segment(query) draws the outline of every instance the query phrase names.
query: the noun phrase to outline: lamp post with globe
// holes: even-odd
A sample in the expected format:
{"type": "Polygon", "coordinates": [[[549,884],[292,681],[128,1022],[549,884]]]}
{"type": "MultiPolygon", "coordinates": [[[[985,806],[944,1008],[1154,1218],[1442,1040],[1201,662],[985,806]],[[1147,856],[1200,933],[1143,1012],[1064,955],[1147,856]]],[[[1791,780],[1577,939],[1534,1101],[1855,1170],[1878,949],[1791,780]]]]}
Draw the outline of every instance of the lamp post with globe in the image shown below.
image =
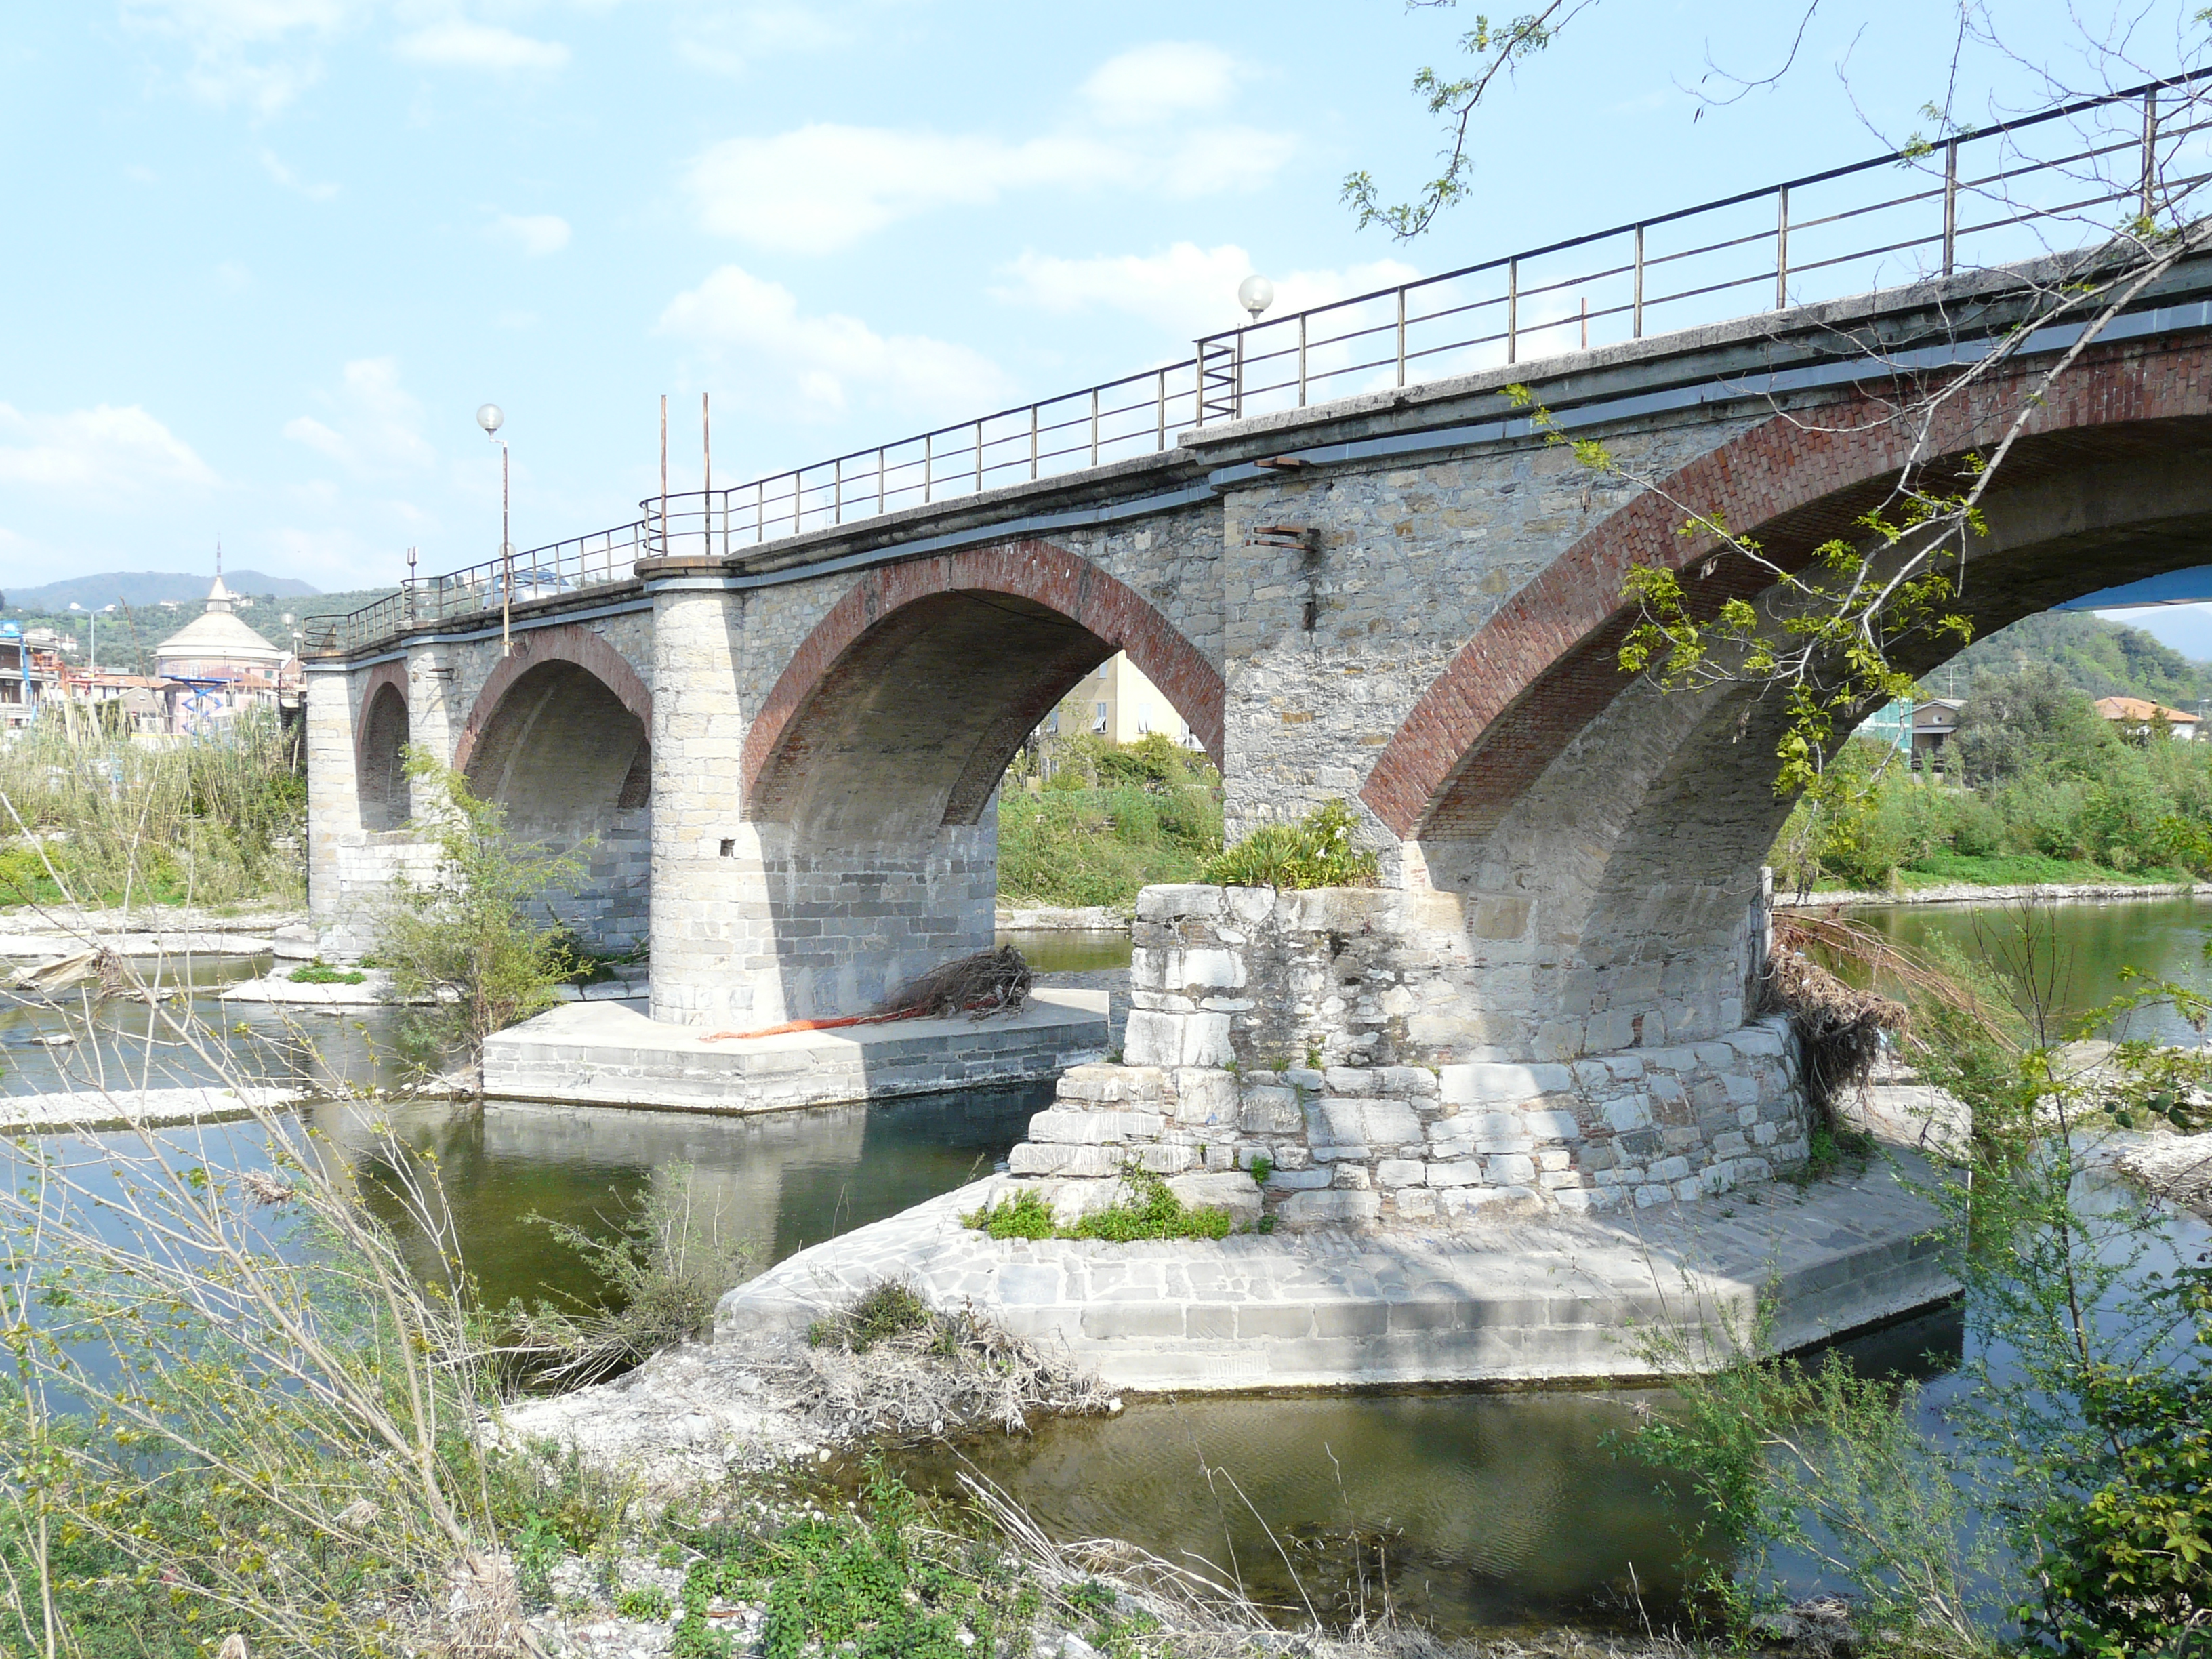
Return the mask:
{"type": "Polygon", "coordinates": [[[501,449],[501,539],[500,553],[501,569],[502,657],[512,655],[510,621],[514,576],[513,563],[514,551],[509,532],[509,460],[507,442],[497,435],[504,420],[503,411],[495,404],[486,403],[477,412],[477,423],[501,449]]]}
{"type": "MultiPolygon", "coordinates": [[[[1272,283],[1263,276],[1255,273],[1248,276],[1239,284],[1237,293],[1237,302],[1249,315],[1251,326],[1256,326],[1261,315],[1272,304],[1275,296],[1272,283]]],[[[1245,355],[1245,328],[1237,331],[1236,366],[1236,416],[1242,419],[1245,355]]]]}

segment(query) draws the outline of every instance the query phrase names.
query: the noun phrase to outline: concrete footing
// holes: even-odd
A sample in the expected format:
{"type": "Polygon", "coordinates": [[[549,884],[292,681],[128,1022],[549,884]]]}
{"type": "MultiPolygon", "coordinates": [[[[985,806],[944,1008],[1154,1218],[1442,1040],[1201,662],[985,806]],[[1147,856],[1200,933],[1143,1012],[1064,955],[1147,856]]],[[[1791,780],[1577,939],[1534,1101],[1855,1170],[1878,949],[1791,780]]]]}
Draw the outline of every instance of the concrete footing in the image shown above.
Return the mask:
{"type": "Polygon", "coordinates": [[[1109,1041],[1107,992],[1047,988],[1036,992],[1020,1013],[985,1018],[911,1019],[880,1025],[720,1042],[707,1042],[708,1028],[657,1022],[624,1002],[588,1001],[566,1005],[494,1036],[486,1044],[483,1065],[484,1093],[502,1097],[736,1113],[770,1111],[1048,1078],[1101,1056],[1109,1041]]]}
{"type": "Polygon", "coordinates": [[[1771,1302],[1774,1345],[1795,1349],[1946,1300],[1958,1293],[1937,1212],[1898,1179],[1926,1173],[1917,1157],[1900,1152],[1856,1176],[1664,1206],[1616,1218],[1530,1212],[1524,1218],[1486,1218],[1454,1228],[1236,1235],[1224,1241],[1119,1244],[1092,1241],[994,1241],[959,1221],[1008,1182],[997,1176],[799,1254],[725,1297],[717,1310],[718,1336],[775,1325],[799,1328],[871,1284],[908,1278],[939,1307],[974,1306],[1020,1335],[1064,1347],[1113,1386],[1136,1391],[1218,1391],[1372,1385],[1555,1383],[1653,1375],[1643,1337],[1669,1332],[1706,1357],[1730,1328],[1749,1333],[1758,1305],[1771,1302]]]}

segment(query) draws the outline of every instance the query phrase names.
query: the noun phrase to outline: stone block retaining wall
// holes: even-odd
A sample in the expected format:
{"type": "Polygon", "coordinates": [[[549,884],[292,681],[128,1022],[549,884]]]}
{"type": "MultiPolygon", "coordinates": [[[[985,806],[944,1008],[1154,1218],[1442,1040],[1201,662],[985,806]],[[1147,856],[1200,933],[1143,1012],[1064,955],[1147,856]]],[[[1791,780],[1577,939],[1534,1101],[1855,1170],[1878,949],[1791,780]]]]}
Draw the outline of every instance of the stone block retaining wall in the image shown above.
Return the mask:
{"type": "Polygon", "coordinates": [[[1015,1176],[1110,1179],[1128,1162],[1164,1175],[1268,1165],[1267,1207],[1287,1224],[1451,1218],[1507,1200],[1578,1212],[1692,1199],[1773,1177],[1807,1158],[1809,1122],[1786,1020],[1770,1017],[1709,1042],[1624,1048],[1550,1063],[1522,1064],[1471,1042],[1459,1008],[1467,947],[1434,910],[1437,896],[1358,889],[1298,892],[1183,886],[1146,889],[1139,902],[1130,1016],[1122,1063],[1074,1067],[1009,1160],[1015,1176]]]}

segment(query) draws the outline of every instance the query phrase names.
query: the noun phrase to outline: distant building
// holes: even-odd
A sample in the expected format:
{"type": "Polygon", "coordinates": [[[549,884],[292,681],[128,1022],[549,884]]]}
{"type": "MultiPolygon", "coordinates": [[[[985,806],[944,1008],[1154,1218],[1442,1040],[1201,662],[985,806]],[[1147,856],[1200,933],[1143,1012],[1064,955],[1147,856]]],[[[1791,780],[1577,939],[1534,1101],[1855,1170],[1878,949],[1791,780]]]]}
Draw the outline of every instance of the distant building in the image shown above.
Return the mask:
{"type": "Polygon", "coordinates": [[[1947,698],[1925,699],[1913,707],[1911,744],[1915,764],[1939,765],[1947,744],[1957,729],[1963,700],[1947,698]]]}
{"type": "Polygon", "coordinates": [[[1158,732],[1184,747],[1199,747],[1190,728],[1166,696],[1122,653],[1117,653],[1077,684],[1047,718],[1043,731],[1048,737],[1087,732],[1119,744],[1133,744],[1158,732]]]}
{"type": "Polygon", "coordinates": [[[2100,717],[2119,726],[2124,735],[2140,738],[2149,734],[2162,717],[2172,738],[2191,741],[2197,737],[2201,723],[2198,716],[2182,710],[2159,705],[2147,700],[2126,696],[2111,696],[2097,700],[2094,706],[2100,717]]]}
{"type": "Polygon", "coordinates": [[[1909,753],[1912,748],[1913,705],[1908,701],[1894,700],[1882,705],[1868,716],[1856,730],[1855,735],[1909,753]]]}
{"type": "Polygon", "coordinates": [[[0,720],[12,732],[35,719],[43,684],[51,678],[41,676],[37,658],[18,623],[0,623],[0,720]]]}
{"type": "Polygon", "coordinates": [[[252,706],[277,709],[288,676],[296,674],[290,652],[272,644],[234,614],[234,599],[218,574],[210,589],[203,614],[154,648],[155,676],[172,684],[167,691],[169,730],[180,734],[206,734],[252,706]]]}

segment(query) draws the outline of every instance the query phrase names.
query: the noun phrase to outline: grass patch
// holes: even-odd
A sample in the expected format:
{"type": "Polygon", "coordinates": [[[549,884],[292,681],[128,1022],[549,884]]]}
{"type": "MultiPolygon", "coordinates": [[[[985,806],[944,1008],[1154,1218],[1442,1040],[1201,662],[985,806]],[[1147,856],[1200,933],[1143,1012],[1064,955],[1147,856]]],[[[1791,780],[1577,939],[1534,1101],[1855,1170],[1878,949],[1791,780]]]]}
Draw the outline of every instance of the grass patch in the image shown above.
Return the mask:
{"type": "MultiPolygon", "coordinates": [[[[713,1528],[695,1533],[686,1542],[698,1555],[685,1575],[671,1659],[724,1659],[735,1652],[733,1638],[708,1620],[716,1607],[748,1601],[764,1607],[762,1651],[779,1657],[811,1652],[918,1659],[962,1659],[1030,1651],[1030,1631],[1048,1607],[1048,1596],[1014,1554],[967,1516],[930,1510],[897,1480],[872,1466],[856,1507],[806,1515],[768,1527],[713,1528]]],[[[1120,1615],[1115,1592],[1099,1584],[1082,1596],[1050,1596],[1056,1621],[1081,1626],[1108,1653],[1122,1653],[1129,1638],[1157,1627],[1148,1617],[1120,1615]]]]}
{"type": "Polygon", "coordinates": [[[1195,881],[1221,843],[1221,808],[1212,790],[1191,786],[1164,792],[1127,785],[1100,788],[1050,789],[1038,794],[1007,790],[1000,798],[1000,897],[1009,902],[1129,908],[1144,885],[1195,881]]]}
{"type": "Polygon", "coordinates": [[[2191,881],[2189,871],[2170,866],[2143,867],[2123,872],[2084,860],[2054,858],[2038,854],[1971,855],[1938,850],[1898,871],[1899,884],[1908,890],[1947,884],[1998,885],[2076,884],[2145,885],[2191,881]]]}
{"type": "Polygon", "coordinates": [[[361,971],[341,969],[317,958],[312,962],[296,966],[287,976],[290,982],[303,984],[335,984],[358,985],[365,982],[367,975],[361,971]]]}
{"type": "Polygon", "coordinates": [[[1231,1212],[1225,1206],[1184,1205],[1158,1175],[1131,1167],[1123,1170],[1122,1179],[1136,1189],[1134,1197],[1086,1215],[1070,1226],[1060,1227],[1042,1196],[1032,1191],[1000,1200],[999,1204],[963,1216],[963,1226],[988,1233],[994,1239],[1098,1239],[1118,1243],[1176,1239],[1218,1240],[1228,1237],[1234,1225],[1231,1212]]]}

